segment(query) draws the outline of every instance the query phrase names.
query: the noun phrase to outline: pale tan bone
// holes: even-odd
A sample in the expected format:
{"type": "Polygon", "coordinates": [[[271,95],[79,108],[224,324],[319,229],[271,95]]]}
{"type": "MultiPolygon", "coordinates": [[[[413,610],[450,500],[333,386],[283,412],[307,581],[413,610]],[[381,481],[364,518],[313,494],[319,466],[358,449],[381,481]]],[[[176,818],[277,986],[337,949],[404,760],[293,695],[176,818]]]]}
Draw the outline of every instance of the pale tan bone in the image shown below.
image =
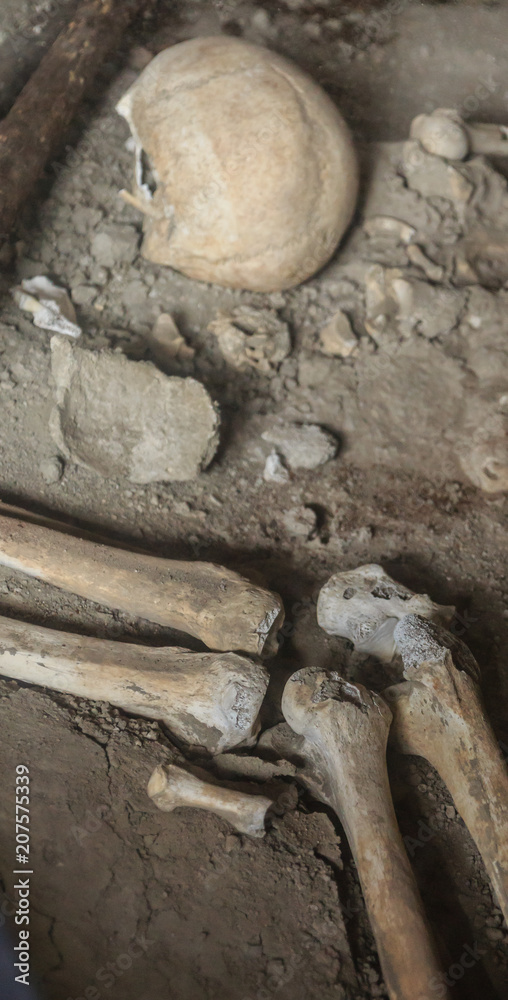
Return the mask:
{"type": "Polygon", "coordinates": [[[283,715],[294,730],[305,737],[304,751],[309,764],[313,785],[320,775],[321,796],[335,811],[344,827],[357,867],[367,908],[378,949],[382,970],[391,1000],[411,1000],[427,994],[432,976],[442,981],[439,963],[410,864],[403,845],[393,807],[386,768],[386,747],[392,712],[380,696],[344,680],[335,672],[328,674],[316,668],[308,668],[295,673],[285,686],[282,702],[283,715]]]}
{"type": "Polygon", "coordinates": [[[265,822],[268,810],[273,806],[272,800],[267,797],[259,795],[251,795],[232,789],[209,783],[175,765],[160,765],[152,773],[147,790],[150,797],[158,808],[166,812],[172,812],[175,808],[188,807],[211,811],[228,822],[240,832],[253,837],[263,837],[265,833],[265,822]]]}
{"type": "Polygon", "coordinates": [[[504,156],[508,155],[508,127],[496,124],[464,121],[455,109],[439,108],[428,114],[420,114],[411,122],[410,133],[411,138],[417,139],[428,152],[448,159],[463,160],[469,153],[504,156]]]}
{"type": "Polygon", "coordinates": [[[393,713],[392,735],[396,746],[403,752],[422,756],[436,769],[447,786],[456,806],[478,847],[504,915],[508,921],[508,774],[493,732],[485,715],[478,686],[479,669],[472,655],[463,642],[445,630],[416,615],[409,615],[396,625],[394,639],[402,658],[405,681],[384,691],[393,713]]]}
{"type": "Polygon", "coordinates": [[[258,716],[268,683],[268,675],[262,666],[234,653],[196,653],[176,647],[149,647],[66,633],[0,617],[0,674],[25,682],[35,684],[77,696],[108,702],[126,711],[165,723],[174,735],[187,743],[203,746],[213,754],[253,739],[259,730],[258,716]]]}
{"type": "Polygon", "coordinates": [[[453,616],[455,608],[435,604],[428,595],[417,594],[394,580],[377,564],[366,564],[355,569],[334,574],[321,589],[317,605],[317,618],[319,626],[329,634],[342,636],[352,641],[358,650],[376,656],[384,662],[390,662],[395,654],[393,632],[398,620],[409,613],[415,613],[447,625],[453,616]]]}
{"type": "Polygon", "coordinates": [[[235,650],[256,655],[269,655],[277,651],[276,634],[283,621],[282,603],[278,595],[252,584],[234,572],[212,563],[170,560],[100,544],[55,531],[41,525],[0,514],[0,564],[25,573],[80,596],[195,636],[212,650],[235,650]]]}

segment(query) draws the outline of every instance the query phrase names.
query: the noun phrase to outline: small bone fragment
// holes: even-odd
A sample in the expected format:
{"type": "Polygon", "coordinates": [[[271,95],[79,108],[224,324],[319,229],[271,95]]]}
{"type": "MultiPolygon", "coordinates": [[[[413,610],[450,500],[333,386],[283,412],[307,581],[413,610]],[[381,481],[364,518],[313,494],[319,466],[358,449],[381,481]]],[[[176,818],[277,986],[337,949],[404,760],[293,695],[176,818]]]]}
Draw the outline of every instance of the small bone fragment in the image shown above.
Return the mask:
{"type": "Polygon", "coordinates": [[[108,702],[126,711],[165,723],[174,735],[187,743],[202,746],[213,754],[248,741],[252,742],[259,729],[259,713],[269,680],[263,667],[234,653],[196,653],[177,647],[149,647],[70,634],[2,617],[0,621],[0,674],[27,683],[35,684],[81,697],[108,702]]]}
{"type": "Polygon", "coordinates": [[[308,469],[315,469],[335,457],[338,449],[337,439],[329,432],[315,424],[284,424],[271,427],[262,434],[262,439],[274,445],[278,453],[282,455],[291,470],[308,469]]]}
{"type": "Polygon", "coordinates": [[[321,329],[319,335],[319,344],[321,352],[330,356],[349,357],[358,347],[358,341],[352,329],[349,319],[345,313],[339,310],[332,317],[321,329]]]}
{"type": "Polygon", "coordinates": [[[147,339],[152,352],[156,359],[163,364],[175,361],[191,361],[195,355],[195,350],[188,345],[180,333],[172,316],[167,313],[162,313],[158,317],[147,339]]]}
{"type": "Polygon", "coordinates": [[[436,264],[426,256],[418,245],[414,244],[408,246],[407,251],[407,255],[411,263],[422,270],[426,277],[431,281],[438,283],[442,281],[445,273],[444,268],[436,264]]]}
{"type": "Polygon", "coordinates": [[[15,301],[22,311],[30,312],[33,316],[34,325],[40,328],[75,338],[80,337],[82,331],[76,321],[76,314],[72,303],[67,293],[64,289],[57,286],[45,276],[37,276],[30,279],[24,279],[19,287],[13,288],[12,293],[15,301]]]}
{"type": "Polygon", "coordinates": [[[232,571],[211,563],[170,560],[100,544],[55,531],[47,527],[0,514],[0,563],[86,598],[160,624],[172,627],[197,637],[210,648],[218,650],[236,650],[257,655],[269,655],[277,651],[276,634],[285,616],[279,596],[251,583],[232,571]]]}
{"type": "Polygon", "coordinates": [[[450,606],[437,605],[426,595],[416,594],[404,586],[396,582],[378,564],[366,564],[354,570],[334,574],[321,589],[317,605],[317,622],[328,634],[341,636],[353,642],[357,650],[376,656],[384,662],[391,662],[396,652],[394,630],[398,621],[405,616],[412,613],[442,624],[449,624],[456,609],[450,606]]]}
{"type": "Polygon", "coordinates": [[[240,833],[259,838],[265,836],[265,823],[268,811],[273,805],[273,801],[267,797],[259,795],[249,795],[236,790],[209,783],[175,765],[160,765],[153,772],[148,784],[148,794],[158,808],[166,812],[171,812],[176,808],[189,807],[211,811],[234,826],[240,833]]]}
{"type": "Polygon", "coordinates": [[[217,339],[219,348],[225,359],[234,367],[241,370],[251,367],[263,374],[270,375],[275,373],[278,367],[291,350],[291,341],[287,325],[271,310],[241,306],[230,315],[220,315],[208,325],[208,329],[217,339]]]}
{"type": "Polygon", "coordinates": [[[504,915],[508,921],[508,773],[482,704],[478,686],[479,668],[465,644],[446,630],[414,614],[410,614],[395,625],[394,640],[402,658],[405,681],[384,691],[394,715],[392,733],[395,743],[402,752],[422,756],[436,769],[447,786],[456,806],[478,847],[504,915]]]}
{"type": "Polygon", "coordinates": [[[335,671],[328,674],[316,668],[308,668],[295,673],[285,686],[282,703],[283,713],[290,726],[305,738],[304,755],[311,760],[311,772],[319,774],[323,797],[335,811],[344,827],[356,864],[380,959],[381,966],[391,1000],[413,1000],[426,992],[433,976],[441,977],[436,951],[426,920],[423,907],[397,824],[392,802],[386,766],[386,746],[392,714],[381,696],[344,680],[335,671]]]}
{"type": "Polygon", "coordinates": [[[416,234],[416,229],[409,224],[391,216],[375,215],[366,219],[363,225],[364,232],[371,238],[380,237],[395,237],[399,243],[409,244],[416,234]]]}
{"type": "Polygon", "coordinates": [[[419,114],[410,125],[410,138],[417,139],[424,149],[435,155],[454,160],[464,160],[469,153],[504,156],[508,154],[508,128],[502,125],[482,123],[465,122],[455,109],[437,108],[430,114],[419,114]]]}
{"type": "Polygon", "coordinates": [[[438,157],[429,153],[415,140],[410,140],[404,144],[402,155],[402,170],[410,188],[416,191],[425,198],[440,197],[451,201],[458,212],[462,213],[474,190],[473,185],[458,168],[438,157]]]}

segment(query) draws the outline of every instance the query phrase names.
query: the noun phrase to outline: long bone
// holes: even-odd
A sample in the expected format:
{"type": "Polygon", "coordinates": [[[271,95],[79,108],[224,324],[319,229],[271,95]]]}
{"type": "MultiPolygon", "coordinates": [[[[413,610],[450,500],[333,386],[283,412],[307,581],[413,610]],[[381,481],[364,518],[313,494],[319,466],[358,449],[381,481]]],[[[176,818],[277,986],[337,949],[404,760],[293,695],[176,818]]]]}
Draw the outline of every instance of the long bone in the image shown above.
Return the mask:
{"type": "Polygon", "coordinates": [[[377,946],[384,977],[391,1000],[411,1000],[426,995],[433,977],[441,980],[440,966],[409,861],[404,848],[393,807],[386,768],[386,748],[392,713],[380,696],[342,679],[336,672],[326,673],[316,668],[308,668],[295,673],[286,684],[282,700],[283,713],[290,726],[305,738],[304,750],[312,773],[313,783],[318,780],[321,787],[320,795],[334,809],[343,825],[354,856],[377,946]]]}
{"type": "Polygon", "coordinates": [[[397,624],[394,634],[396,646],[402,658],[405,681],[386,689],[383,696],[388,699],[394,718],[392,730],[393,740],[400,751],[424,757],[438,772],[450,791],[456,807],[478,847],[506,920],[508,921],[508,773],[493,732],[484,712],[478,685],[479,669],[472,655],[463,642],[445,630],[415,615],[409,615],[397,624]]]}
{"type": "Polygon", "coordinates": [[[368,564],[349,571],[334,574],[321,589],[317,605],[317,622],[328,634],[342,636],[353,642],[357,650],[372,654],[387,662],[391,661],[396,652],[393,634],[397,621],[410,612],[440,623],[448,624],[453,615],[455,608],[435,604],[428,595],[417,594],[395,581],[378,564],[368,564]]]}
{"type": "Polygon", "coordinates": [[[187,743],[202,746],[213,754],[254,739],[259,729],[259,711],[268,685],[268,675],[262,666],[234,653],[195,653],[176,647],[149,647],[82,636],[36,626],[0,616],[0,674],[22,681],[78,696],[108,702],[126,711],[165,723],[175,736],[187,743]]]}
{"type": "Polygon", "coordinates": [[[260,795],[251,795],[229,788],[205,781],[176,765],[160,765],[153,771],[147,787],[148,794],[158,808],[169,813],[179,807],[189,807],[211,811],[234,826],[238,831],[253,837],[263,837],[265,833],[265,823],[268,811],[273,807],[273,802],[270,798],[260,795]]]}
{"type": "Polygon", "coordinates": [[[276,594],[252,584],[234,572],[211,563],[170,560],[100,544],[57,531],[39,524],[0,514],[0,564],[20,571],[83,597],[195,636],[212,650],[235,650],[256,655],[269,655],[276,651],[276,633],[284,618],[281,600],[276,594]]]}

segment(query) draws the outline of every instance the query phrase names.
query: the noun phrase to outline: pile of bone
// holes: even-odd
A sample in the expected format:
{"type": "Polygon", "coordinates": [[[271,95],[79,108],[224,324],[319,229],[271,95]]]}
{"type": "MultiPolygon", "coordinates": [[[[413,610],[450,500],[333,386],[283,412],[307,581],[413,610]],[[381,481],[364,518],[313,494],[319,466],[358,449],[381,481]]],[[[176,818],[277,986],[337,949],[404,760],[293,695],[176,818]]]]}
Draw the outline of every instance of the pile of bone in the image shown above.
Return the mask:
{"type": "MultiPolygon", "coordinates": [[[[275,654],[283,613],[280,597],[215,564],[168,560],[103,544],[56,530],[41,518],[20,518],[17,511],[0,513],[0,563],[100,603],[196,636],[211,651],[197,652],[174,647],[155,648],[62,633],[6,618],[0,619],[0,673],[18,680],[94,699],[164,723],[175,741],[213,753],[258,743],[299,766],[297,778],[312,795],[335,810],[352,848],[390,999],[408,1000],[427,995],[429,982],[440,975],[438,955],[394,814],[386,763],[388,737],[400,751],[424,757],[437,769],[478,847],[504,913],[508,918],[508,775],[480,701],[478,666],[466,646],[447,629],[454,611],[396,583],[376,564],[334,575],[321,590],[317,611],[319,624],[327,633],[347,638],[357,650],[378,659],[381,678],[388,664],[397,681],[380,694],[346,680],[336,672],[310,667],[292,674],[282,694],[282,711],[286,721],[260,734],[260,711],[267,692],[268,674],[260,658],[275,654]]],[[[197,775],[195,767],[158,766],[149,781],[148,794],[162,811],[184,806],[212,810],[246,835],[261,836],[279,804],[273,794],[247,794],[197,775]]]]}

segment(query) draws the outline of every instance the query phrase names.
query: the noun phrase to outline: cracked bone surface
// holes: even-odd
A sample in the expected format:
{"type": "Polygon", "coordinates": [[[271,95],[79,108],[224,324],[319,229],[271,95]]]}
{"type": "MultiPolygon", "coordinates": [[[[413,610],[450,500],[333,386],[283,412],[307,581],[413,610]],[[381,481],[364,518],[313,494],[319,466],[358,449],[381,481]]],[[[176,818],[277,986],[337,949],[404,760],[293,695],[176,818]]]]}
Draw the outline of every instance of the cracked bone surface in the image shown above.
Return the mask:
{"type": "Polygon", "coordinates": [[[315,667],[297,671],[287,682],[282,699],[283,714],[294,731],[306,738],[299,750],[308,759],[314,783],[318,780],[321,787],[320,795],[335,811],[344,827],[355,860],[387,987],[391,1000],[410,1000],[427,995],[429,983],[434,975],[441,981],[439,962],[410,864],[404,848],[393,807],[386,766],[386,748],[392,713],[381,696],[344,680],[335,672],[327,673],[315,667]]]}
{"type": "Polygon", "coordinates": [[[456,807],[478,847],[504,915],[508,921],[508,773],[494,734],[486,717],[478,687],[479,669],[472,655],[463,642],[444,629],[416,615],[409,615],[396,625],[395,641],[402,658],[405,681],[384,691],[393,713],[392,739],[401,752],[422,756],[435,768],[449,789],[456,807]]]}
{"type": "Polygon", "coordinates": [[[252,742],[259,729],[259,711],[268,685],[268,675],[262,666],[234,653],[198,653],[175,647],[150,647],[83,636],[40,627],[0,616],[0,674],[24,682],[39,685],[80,697],[109,702],[120,709],[165,723],[173,735],[189,744],[201,746],[215,754],[245,742],[252,742]]]}
{"type": "Polygon", "coordinates": [[[320,626],[328,634],[341,636],[352,641],[357,650],[374,655],[385,662],[390,662],[396,653],[393,635],[397,621],[410,612],[447,625],[455,613],[453,607],[435,604],[428,595],[417,594],[395,581],[378,564],[367,564],[352,570],[334,574],[321,589],[317,605],[317,619],[320,626]]]}
{"type": "Polygon", "coordinates": [[[410,128],[410,136],[418,141],[429,152],[447,159],[464,160],[469,153],[504,156],[508,155],[508,126],[498,124],[464,121],[456,109],[438,108],[428,114],[419,114],[412,122],[410,128]]]}
{"type": "Polygon", "coordinates": [[[270,655],[277,651],[276,634],[283,621],[284,613],[279,596],[244,579],[237,573],[212,563],[172,560],[92,542],[33,522],[0,514],[0,564],[22,572],[93,601],[195,636],[211,649],[228,651],[235,650],[254,655],[270,655]]]}
{"type": "Polygon", "coordinates": [[[265,822],[268,810],[273,806],[273,801],[266,796],[252,795],[205,781],[175,765],[159,765],[153,772],[148,784],[147,793],[161,811],[170,812],[179,807],[191,807],[210,811],[228,822],[241,833],[254,837],[263,837],[265,833],[265,822]]]}

